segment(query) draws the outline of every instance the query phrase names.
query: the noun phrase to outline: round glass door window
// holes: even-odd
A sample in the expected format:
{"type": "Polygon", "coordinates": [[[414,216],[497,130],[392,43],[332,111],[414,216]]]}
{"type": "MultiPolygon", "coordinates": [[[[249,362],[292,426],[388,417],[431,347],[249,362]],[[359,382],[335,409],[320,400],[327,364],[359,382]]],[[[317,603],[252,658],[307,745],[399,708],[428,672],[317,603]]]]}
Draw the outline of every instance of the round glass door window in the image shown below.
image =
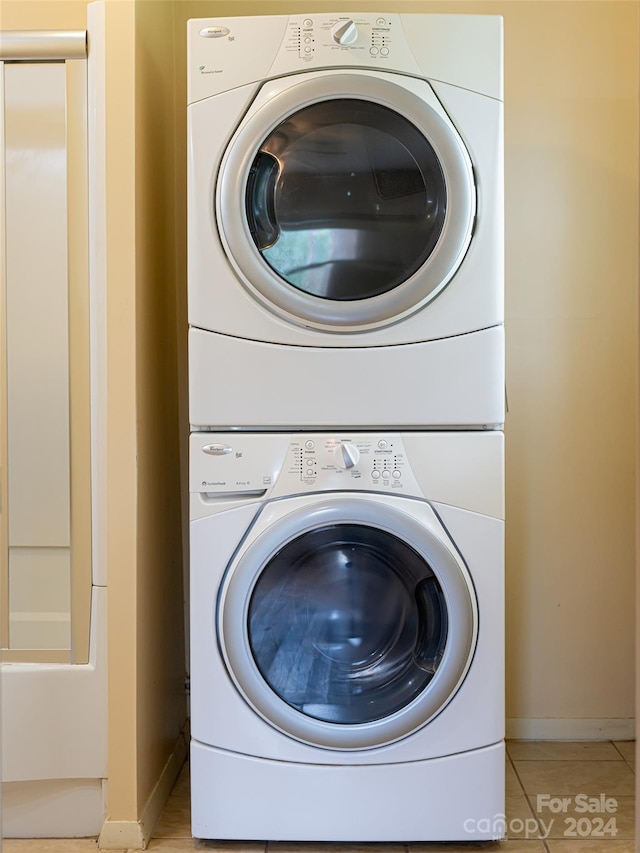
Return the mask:
{"type": "Polygon", "coordinates": [[[305,294],[338,302],[358,301],[390,292],[415,274],[428,260],[441,236],[447,211],[447,190],[443,169],[429,140],[414,124],[395,111],[373,101],[341,98],[318,102],[295,112],[275,127],[259,147],[248,174],[245,199],[247,221],[255,246],[274,274],[305,294]]]}
{"type": "Polygon", "coordinates": [[[309,327],[350,333],[392,324],[425,306],[443,290],[463,262],[471,241],[476,212],[476,196],[472,162],[461,138],[427,82],[412,80],[410,88],[398,84],[396,75],[346,72],[298,75],[275,86],[276,90],[240,124],[223,157],[217,177],[214,203],[218,234],[229,259],[249,293],[286,320],[309,327]]]}
{"type": "Polygon", "coordinates": [[[315,720],[344,725],[365,724],[391,716],[409,704],[426,689],[441,664],[448,638],[448,619],[444,593],[427,560],[406,543],[387,531],[356,523],[331,524],[309,531],[289,541],[264,567],[254,587],[248,607],[248,637],[251,653],[265,683],[290,707],[315,720]]]}

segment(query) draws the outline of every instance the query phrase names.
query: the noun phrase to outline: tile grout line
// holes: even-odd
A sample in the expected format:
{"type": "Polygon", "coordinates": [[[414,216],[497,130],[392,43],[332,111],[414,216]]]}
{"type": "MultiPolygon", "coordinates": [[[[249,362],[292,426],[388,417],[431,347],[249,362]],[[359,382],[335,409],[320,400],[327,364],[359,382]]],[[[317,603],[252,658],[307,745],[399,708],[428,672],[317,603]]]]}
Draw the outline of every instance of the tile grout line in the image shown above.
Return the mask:
{"type": "Polygon", "coordinates": [[[525,788],[521,778],[515,766],[514,761],[509,753],[507,751],[507,757],[520,786],[522,795],[523,795],[533,817],[536,821],[538,832],[538,838],[543,844],[545,853],[551,853],[545,839],[540,837],[541,827],[537,813],[534,809],[529,795],[525,788]]]}
{"type": "Polygon", "coordinates": [[[524,785],[516,767],[513,759],[508,755],[508,760],[521,788],[522,793],[526,795],[527,792],[525,790],[524,785]]]}
{"type": "Polygon", "coordinates": [[[626,763],[626,759],[625,757],[622,753],[620,749],[618,747],[615,742],[611,741],[612,744],[614,748],[626,763]]]}
{"type": "Polygon", "coordinates": [[[621,757],[622,759],[629,768],[635,777],[635,769],[634,765],[632,765],[630,760],[624,755],[615,742],[611,741],[613,746],[621,757]]]}

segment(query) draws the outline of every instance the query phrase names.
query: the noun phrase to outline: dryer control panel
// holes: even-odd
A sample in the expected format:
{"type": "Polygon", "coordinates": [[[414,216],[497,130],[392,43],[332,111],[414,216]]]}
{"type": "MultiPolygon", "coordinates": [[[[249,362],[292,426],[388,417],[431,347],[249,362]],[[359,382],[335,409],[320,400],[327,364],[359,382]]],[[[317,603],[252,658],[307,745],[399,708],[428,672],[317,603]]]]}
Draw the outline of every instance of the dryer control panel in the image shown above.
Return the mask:
{"type": "Polygon", "coordinates": [[[287,31],[280,50],[280,61],[291,61],[295,56],[301,63],[327,65],[358,63],[365,66],[376,62],[384,64],[392,60],[397,40],[399,51],[405,51],[405,43],[398,15],[386,15],[357,14],[353,15],[336,15],[290,16],[287,31]]]}
{"type": "Polygon", "coordinates": [[[187,95],[190,104],[208,97],[247,85],[258,85],[270,79],[306,71],[342,68],[359,68],[390,71],[445,82],[498,98],[502,98],[502,19],[491,15],[367,13],[346,11],[342,13],[326,13],[193,19],[188,21],[187,95]]]}

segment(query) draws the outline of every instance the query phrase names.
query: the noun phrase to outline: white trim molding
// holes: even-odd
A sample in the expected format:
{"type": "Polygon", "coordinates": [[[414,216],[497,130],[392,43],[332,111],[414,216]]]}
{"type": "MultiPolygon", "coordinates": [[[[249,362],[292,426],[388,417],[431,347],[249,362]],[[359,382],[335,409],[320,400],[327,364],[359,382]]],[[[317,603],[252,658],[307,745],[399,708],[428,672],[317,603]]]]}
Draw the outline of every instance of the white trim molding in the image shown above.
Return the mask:
{"type": "Polygon", "coordinates": [[[0,32],[0,59],[10,61],[64,61],[70,59],[87,59],[87,35],[85,30],[7,30],[0,32]]]}
{"type": "Polygon", "coordinates": [[[98,839],[98,848],[106,850],[124,850],[129,849],[144,850],[149,839],[145,839],[141,821],[112,821],[107,819],[104,823],[98,839]]]}

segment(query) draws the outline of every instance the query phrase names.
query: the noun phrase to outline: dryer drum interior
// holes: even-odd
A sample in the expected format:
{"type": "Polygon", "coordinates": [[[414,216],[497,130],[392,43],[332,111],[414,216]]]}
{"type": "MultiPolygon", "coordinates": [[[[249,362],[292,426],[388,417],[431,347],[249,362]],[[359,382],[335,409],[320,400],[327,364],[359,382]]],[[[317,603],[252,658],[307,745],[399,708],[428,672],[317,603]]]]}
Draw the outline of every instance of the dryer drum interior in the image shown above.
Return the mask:
{"type": "Polygon", "coordinates": [[[410,121],[389,108],[367,100],[335,99],[310,105],[282,121],[262,143],[250,171],[246,194],[247,219],[255,244],[269,266],[288,283],[309,294],[334,300],[356,300],[375,296],[393,289],[415,273],[431,254],[441,234],[445,220],[447,193],[442,167],[430,142],[410,121]]]}
{"type": "Polygon", "coordinates": [[[340,724],[360,724],[387,717],[407,705],[427,687],[442,660],[447,638],[447,611],[442,588],[428,564],[414,549],[390,533],[357,524],[344,524],[315,529],[287,543],[263,569],[251,597],[248,614],[248,632],[251,651],[264,680],[288,705],[313,718],[340,724]]]}

